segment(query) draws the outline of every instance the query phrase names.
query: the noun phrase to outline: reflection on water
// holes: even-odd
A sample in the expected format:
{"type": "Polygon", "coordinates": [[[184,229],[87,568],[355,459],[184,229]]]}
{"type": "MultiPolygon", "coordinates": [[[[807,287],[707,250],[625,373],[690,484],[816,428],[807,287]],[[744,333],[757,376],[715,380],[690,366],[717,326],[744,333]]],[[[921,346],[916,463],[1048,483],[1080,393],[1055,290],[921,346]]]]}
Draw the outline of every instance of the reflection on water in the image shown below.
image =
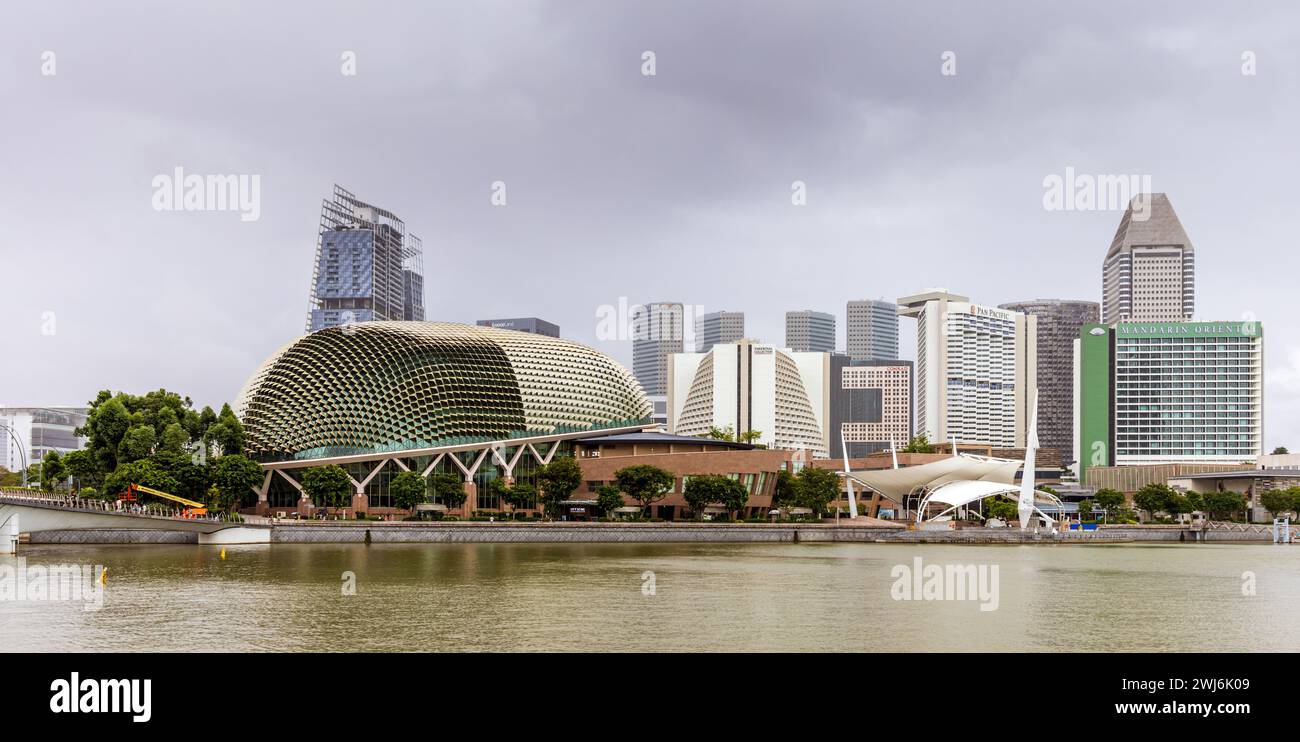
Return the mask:
{"type": "Polygon", "coordinates": [[[1300,603],[1300,547],[1263,545],[970,546],[854,544],[490,544],[338,545],[224,547],[176,546],[22,547],[28,565],[75,562],[107,565],[109,572],[103,610],[88,613],[75,603],[0,602],[0,647],[6,650],[429,651],[593,650],[1114,651],[1153,650],[1300,650],[1295,624],[1300,603]],[[891,598],[891,569],[920,555],[927,564],[987,564],[999,567],[999,609],[981,613],[977,602],[897,601],[891,598]],[[356,595],[343,596],[344,572],[356,575],[356,595]],[[1243,574],[1254,573],[1254,596],[1243,596],[1243,574]]]}

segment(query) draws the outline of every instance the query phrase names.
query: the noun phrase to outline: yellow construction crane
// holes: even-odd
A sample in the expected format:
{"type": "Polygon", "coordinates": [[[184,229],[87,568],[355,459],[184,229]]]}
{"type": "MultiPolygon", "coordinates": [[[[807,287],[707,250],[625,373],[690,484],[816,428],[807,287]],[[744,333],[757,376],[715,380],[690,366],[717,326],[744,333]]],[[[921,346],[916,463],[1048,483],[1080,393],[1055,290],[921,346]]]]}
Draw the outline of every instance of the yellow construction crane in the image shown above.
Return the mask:
{"type": "Polygon", "coordinates": [[[142,485],[131,483],[121,499],[132,502],[136,500],[137,493],[149,494],[179,503],[187,507],[187,514],[198,515],[207,515],[207,507],[203,503],[194,501],[142,485]]]}

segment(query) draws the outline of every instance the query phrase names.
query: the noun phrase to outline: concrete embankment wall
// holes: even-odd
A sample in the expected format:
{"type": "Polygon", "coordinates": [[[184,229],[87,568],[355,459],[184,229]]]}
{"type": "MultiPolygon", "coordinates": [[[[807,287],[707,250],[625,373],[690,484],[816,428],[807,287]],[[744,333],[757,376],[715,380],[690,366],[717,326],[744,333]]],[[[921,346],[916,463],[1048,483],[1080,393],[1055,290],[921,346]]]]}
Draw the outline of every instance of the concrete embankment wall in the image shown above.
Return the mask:
{"type": "Polygon", "coordinates": [[[195,532],[145,529],[77,529],[73,530],[61,530],[39,531],[30,534],[30,543],[37,544],[197,544],[199,534],[195,532]]]}
{"type": "MultiPolygon", "coordinates": [[[[975,528],[938,531],[824,524],[776,525],[750,524],[644,523],[624,524],[556,523],[503,524],[462,522],[454,523],[329,522],[275,525],[270,531],[270,543],[364,543],[369,531],[371,543],[828,543],[876,543],[1015,544],[1021,543],[1066,544],[1140,542],[1196,543],[1196,532],[1174,526],[1116,526],[1083,532],[1067,531],[1054,536],[1044,533],[1021,532],[1016,528],[998,529],[975,528]]],[[[81,529],[31,533],[31,544],[197,544],[198,533],[144,529],[81,529]]],[[[1272,539],[1268,533],[1221,531],[1207,531],[1202,535],[1205,542],[1267,542],[1272,539]]]]}
{"type": "Polygon", "coordinates": [[[803,526],[684,524],[595,524],[571,523],[543,524],[487,524],[481,523],[439,524],[378,523],[373,524],[322,523],[306,525],[277,525],[272,532],[272,543],[363,543],[369,531],[372,543],[651,543],[715,542],[722,543],[795,542],[874,542],[899,530],[891,528],[811,525],[803,526]]]}

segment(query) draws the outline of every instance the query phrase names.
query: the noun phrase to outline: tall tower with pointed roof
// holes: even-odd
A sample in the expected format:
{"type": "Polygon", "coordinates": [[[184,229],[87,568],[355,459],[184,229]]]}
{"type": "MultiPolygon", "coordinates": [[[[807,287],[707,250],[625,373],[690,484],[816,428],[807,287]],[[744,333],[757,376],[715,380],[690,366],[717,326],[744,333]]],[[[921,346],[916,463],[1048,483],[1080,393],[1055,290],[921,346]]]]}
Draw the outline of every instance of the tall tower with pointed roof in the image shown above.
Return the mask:
{"type": "Polygon", "coordinates": [[[1166,194],[1152,193],[1135,196],[1123,217],[1103,263],[1102,322],[1108,324],[1123,321],[1153,321],[1157,322],[1190,320],[1194,313],[1195,265],[1194,250],[1166,194]]]}

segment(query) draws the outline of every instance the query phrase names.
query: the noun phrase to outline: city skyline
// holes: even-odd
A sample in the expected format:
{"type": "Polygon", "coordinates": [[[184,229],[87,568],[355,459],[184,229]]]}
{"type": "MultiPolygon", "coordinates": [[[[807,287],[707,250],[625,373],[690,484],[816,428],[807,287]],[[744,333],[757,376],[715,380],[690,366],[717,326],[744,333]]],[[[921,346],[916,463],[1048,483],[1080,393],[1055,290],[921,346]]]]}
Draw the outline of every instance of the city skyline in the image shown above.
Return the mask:
{"type": "MultiPolygon", "coordinates": [[[[614,30],[600,40],[550,48],[546,14],[526,11],[490,19],[434,9],[398,30],[385,50],[358,41],[341,6],[313,15],[317,33],[288,33],[290,19],[272,15],[240,59],[208,58],[157,32],[202,23],[220,46],[247,30],[210,11],[168,8],[140,29],[97,10],[71,26],[36,6],[17,10],[4,73],[16,107],[42,110],[43,116],[3,124],[19,147],[0,203],[11,229],[3,256],[8,275],[55,278],[16,282],[1,298],[8,334],[40,368],[0,370],[0,402],[83,404],[104,387],[136,393],[164,386],[214,406],[230,399],[259,360],[302,333],[302,292],[321,195],[336,180],[399,213],[426,239],[426,314],[432,319],[472,323],[480,317],[542,316],[632,368],[631,341],[598,337],[596,314],[601,306],[666,299],[746,312],[751,337],[780,342],[783,311],[802,306],[839,314],[846,300],[875,295],[891,301],[924,286],[949,286],[988,306],[1032,297],[1101,301],[1099,266],[1123,209],[1048,212],[1042,205],[1044,178],[1067,171],[1152,174],[1153,190],[1169,193],[1198,248],[1196,315],[1205,320],[1255,319],[1268,324],[1266,447],[1300,444],[1300,330],[1290,327],[1287,294],[1269,271],[1296,225],[1283,188],[1271,188],[1297,156],[1285,142],[1296,103],[1274,93],[1291,77],[1295,9],[1277,5],[1249,23],[1207,4],[1169,22],[1158,8],[1115,9],[1067,28],[1031,12],[1003,31],[976,9],[955,9],[917,43],[875,31],[866,12],[838,32],[821,13],[756,8],[738,23],[767,42],[790,22],[823,35],[817,48],[791,49],[809,63],[792,66],[718,30],[722,11],[600,8],[596,21],[614,30]],[[198,173],[260,173],[262,204],[256,222],[228,213],[162,213],[150,207],[150,178],[179,166],[198,173]],[[414,83],[439,104],[416,101],[410,131],[361,119],[365,107],[402,99],[414,83]],[[627,270],[625,262],[646,255],[693,271],[627,270]],[[463,255],[491,266],[496,293],[479,286],[463,255]],[[1242,77],[1240,57],[1249,48],[1261,59],[1258,77],[1242,77]],[[658,75],[647,79],[638,72],[645,49],[657,51],[658,75]],[[764,106],[774,97],[794,102],[800,115],[788,118],[764,106]],[[356,78],[339,75],[339,57],[347,49],[357,54],[356,78]],[[943,78],[940,57],[949,48],[957,53],[957,75],[943,78]],[[58,75],[40,75],[41,53],[59,53],[58,75]],[[790,204],[792,182],[807,184],[807,205],[790,204]],[[1020,121],[1009,143],[988,135],[1013,120],[1020,121]],[[490,205],[497,180],[508,188],[508,206],[490,205]],[[742,131],[733,151],[718,145],[727,130],[742,131]],[[103,299],[141,295],[147,279],[150,304],[103,299]],[[681,29],[682,13],[698,22],[698,38],[681,29]],[[328,146],[364,134],[365,148],[328,146]],[[145,357],[140,347],[172,348],[167,357],[145,357]],[[829,96],[804,92],[813,73],[829,96]],[[1212,92],[1221,105],[1200,107],[1201,88],[1212,92]],[[485,38],[494,41],[492,59],[474,50],[485,38]],[[546,54],[551,66],[526,64],[536,54],[546,54]],[[1118,107],[1129,112],[1122,124],[1107,114],[1118,107]],[[611,168],[615,151],[634,158],[611,168]],[[323,117],[291,112],[313,105],[323,117]],[[123,56],[121,43],[146,52],[123,56]]],[[[908,28],[936,21],[901,5],[891,11],[908,28]]],[[[912,323],[903,323],[900,356],[913,361],[912,323]]]]}

